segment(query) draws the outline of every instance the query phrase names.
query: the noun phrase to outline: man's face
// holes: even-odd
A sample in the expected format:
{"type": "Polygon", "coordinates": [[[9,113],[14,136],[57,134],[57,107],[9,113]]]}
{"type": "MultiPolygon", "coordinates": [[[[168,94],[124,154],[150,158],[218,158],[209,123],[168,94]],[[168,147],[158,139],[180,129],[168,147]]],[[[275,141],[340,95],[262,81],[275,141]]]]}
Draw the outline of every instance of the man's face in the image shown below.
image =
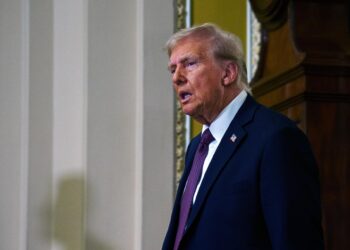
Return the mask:
{"type": "Polygon", "coordinates": [[[210,124],[223,109],[223,105],[225,93],[224,94],[225,88],[222,82],[225,72],[224,70],[214,57],[211,52],[207,41],[201,41],[197,39],[186,38],[179,41],[172,51],[169,62],[169,69],[172,75],[173,86],[180,102],[184,113],[190,115],[198,121],[204,124],[210,124]]]}

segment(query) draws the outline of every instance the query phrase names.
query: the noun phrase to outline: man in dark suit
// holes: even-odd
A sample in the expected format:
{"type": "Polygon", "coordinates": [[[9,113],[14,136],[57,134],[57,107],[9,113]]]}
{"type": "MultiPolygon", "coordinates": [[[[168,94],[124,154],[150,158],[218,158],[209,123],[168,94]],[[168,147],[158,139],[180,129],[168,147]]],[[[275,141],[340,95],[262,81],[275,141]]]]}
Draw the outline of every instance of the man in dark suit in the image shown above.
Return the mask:
{"type": "Polygon", "coordinates": [[[172,36],[167,43],[169,58],[169,69],[172,75],[173,86],[184,112],[203,124],[202,134],[194,138],[187,149],[184,172],[179,185],[169,227],[163,245],[163,250],[183,249],[196,250],[219,250],[223,249],[252,250],[275,249],[282,250],[304,250],[323,249],[318,172],[314,158],[307,139],[294,123],[283,116],[268,109],[255,102],[249,94],[242,48],[239,38],[211,24],[204,25],[182,30],[172,36]]]}

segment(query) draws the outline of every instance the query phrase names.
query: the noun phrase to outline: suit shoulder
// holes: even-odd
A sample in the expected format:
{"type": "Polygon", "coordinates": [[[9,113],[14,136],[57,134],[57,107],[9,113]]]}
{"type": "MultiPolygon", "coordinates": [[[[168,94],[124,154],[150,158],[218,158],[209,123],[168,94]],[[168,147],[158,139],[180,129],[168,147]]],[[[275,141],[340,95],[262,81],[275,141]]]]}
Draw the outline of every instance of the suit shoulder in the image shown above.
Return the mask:
{"type": "Polygon", "coordinates": [[[258,104],[258,107],[256,111],[255,118],[255,122],[266,128],[276,129],[287,128],[287,127],[292,128],[297,128],[296,123],[284,115],[279,113],[260,104],[258,104]]]}
{"type": "Polygon", "coordinates": [[[271,138],[278,136],[286,137],[283,135],[293,135],[299,138],[303,138],[304,141],[308,141],[304,132],[298,127],[296,123],[285,116],[262,105],[258,104],[254,117],[251,124],[248,124],[246,128],[253,134],[251,135],[257,136],[261,140],[267,142],[271,140],[271,138]]]}
{"type": "Polygon", "coordinates": [[[253,97],[248,96],[245,102],[240,110],[237,114],[237,119],[235,118],[238,122],[243,125],[247,123],[255,129],[265,129],[263,130],[277,129],[283,127],[296,127],[295,123],[285,116],[271,109],[266,107],[259,103],[255,101],[253,97]]]}

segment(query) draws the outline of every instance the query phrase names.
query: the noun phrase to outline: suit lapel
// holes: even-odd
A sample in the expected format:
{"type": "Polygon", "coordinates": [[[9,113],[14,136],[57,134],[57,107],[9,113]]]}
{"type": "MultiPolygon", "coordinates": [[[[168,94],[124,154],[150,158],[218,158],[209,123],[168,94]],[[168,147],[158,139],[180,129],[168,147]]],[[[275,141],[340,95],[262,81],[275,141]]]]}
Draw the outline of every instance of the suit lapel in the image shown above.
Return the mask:
{"type": "Polygon", "coordinates": [[[187,222],[187,228],[189,229],[202,206],[213,185],[220,174],[220,173],[225,166],[227,162],[232,156],[239,146],[244,139],[247,133],[244,129],[245,125],[252,120],[254,114],[257,106],[256,102],[248,94],[247,98],[239,111],[236,116],[231,123],[220,143],[209,165],[206,173],[203,180],[194,205],[193,206],[187,222]]]}

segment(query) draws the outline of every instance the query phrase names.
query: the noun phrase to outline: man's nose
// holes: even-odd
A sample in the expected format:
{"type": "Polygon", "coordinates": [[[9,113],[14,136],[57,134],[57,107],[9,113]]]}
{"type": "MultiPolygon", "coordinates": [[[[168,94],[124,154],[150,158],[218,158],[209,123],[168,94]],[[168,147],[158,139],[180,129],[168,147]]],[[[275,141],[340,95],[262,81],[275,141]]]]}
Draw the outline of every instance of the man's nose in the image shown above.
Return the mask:
{"type": "Polygon", "coordinates": [[[180,85],[186,82],[186,78],[184,74],[182,69],[181,68],[177,68],[173,74],[172,79],[173,83],[177,85],[180,85]]]}

